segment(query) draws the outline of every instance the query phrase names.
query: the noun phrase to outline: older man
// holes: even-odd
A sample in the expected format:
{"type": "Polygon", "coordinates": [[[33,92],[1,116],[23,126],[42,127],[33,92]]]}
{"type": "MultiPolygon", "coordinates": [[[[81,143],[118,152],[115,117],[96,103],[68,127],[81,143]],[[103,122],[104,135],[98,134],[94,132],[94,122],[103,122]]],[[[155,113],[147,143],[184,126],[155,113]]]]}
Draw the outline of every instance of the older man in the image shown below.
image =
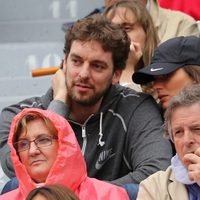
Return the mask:
{"type": "Polygon", "coordinates": [[[147,200],[153,200],[157,199],[162,200],[174,200],[178,199],[185,200],[200,200],[200,85],[197,84],[190,87],[185,88],[178,96],[173,97],[166,111],[165,116],[165,125],[167,134],[174,143],[177,154],[172,158],[171,162],[171,166],[165,171],[161,171],[156,173],[145,180],[140,184],[139,190],[138,199],[147,200]]]}

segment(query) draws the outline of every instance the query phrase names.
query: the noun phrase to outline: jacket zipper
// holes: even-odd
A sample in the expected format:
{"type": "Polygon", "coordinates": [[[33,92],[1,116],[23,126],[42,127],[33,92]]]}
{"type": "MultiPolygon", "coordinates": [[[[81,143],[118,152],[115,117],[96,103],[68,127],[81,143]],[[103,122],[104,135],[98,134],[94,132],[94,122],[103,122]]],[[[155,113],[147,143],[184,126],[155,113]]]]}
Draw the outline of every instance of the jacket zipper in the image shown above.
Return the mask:
{"type": "Polygon", "coordinates": [[[82,151],[83,156],[85,153],[86,148],[87,144],[87,139],[85,126],[82,126],[82,136],[83,140],[82,151]]]}

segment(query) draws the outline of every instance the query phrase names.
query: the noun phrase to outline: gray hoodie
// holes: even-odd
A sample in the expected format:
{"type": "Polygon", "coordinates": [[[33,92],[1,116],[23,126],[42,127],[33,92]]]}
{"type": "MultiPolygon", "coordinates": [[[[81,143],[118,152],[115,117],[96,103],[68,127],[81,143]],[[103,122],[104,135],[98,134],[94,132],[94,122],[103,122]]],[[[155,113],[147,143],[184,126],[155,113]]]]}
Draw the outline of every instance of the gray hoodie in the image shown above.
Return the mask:
{"type": "Polygon", "coordinates": [[[52,110],[65,117],[70,123],[75,133],[85,159],[87,166],[88,176],[103,180],[111,181],[116,184],[120,185],[128,183],[139,183],[151,174],[159,170],[165,170],[170,164],[170,160],[172,156],[171,146],[168,140],[163,138],[162,119],[157,105],[153,98],[147,94],[139,93],[131,89],[119,85],[115,85],[110,88],[104,98],[101,106],[99,112],[93,114],[82,124],[76,122],[70,119],[68,115],[69,111],[67,105],[59,101],[53,100],[53,94],[52,89],[49,89],[46,94],[40,97],[32,97],[2,110],[0,121],[0,139],[1,143],[0,150],[0,156],[3,170],[9,177],[14,176],[14,172],[12,164],[10,160],[10,151],[7,142],[11,121],[13,117],[25,107],[32,107],[52,110]]]}

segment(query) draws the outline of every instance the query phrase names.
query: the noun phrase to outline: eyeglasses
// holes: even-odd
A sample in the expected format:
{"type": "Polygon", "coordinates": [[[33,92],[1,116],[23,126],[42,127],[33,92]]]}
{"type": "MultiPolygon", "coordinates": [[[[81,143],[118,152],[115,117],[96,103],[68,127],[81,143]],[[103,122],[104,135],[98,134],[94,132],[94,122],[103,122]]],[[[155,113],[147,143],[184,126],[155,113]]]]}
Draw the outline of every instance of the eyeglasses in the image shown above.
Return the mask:
{"type": "Polygon", "coordinates": [[[42,135],[40,136],[34,140],[30,141],[25,139],[22,139],[15,143],[14,142],[14,146],[17,152],[21,152],[26,150],[29,149],[30,149],[30,145],[33,141],[34,143],[37,147],[38,148],[44,147],[52,145],[52,141],[58,139],[57,137],[52,135],[53,136],[49,135],[42,135]]]}

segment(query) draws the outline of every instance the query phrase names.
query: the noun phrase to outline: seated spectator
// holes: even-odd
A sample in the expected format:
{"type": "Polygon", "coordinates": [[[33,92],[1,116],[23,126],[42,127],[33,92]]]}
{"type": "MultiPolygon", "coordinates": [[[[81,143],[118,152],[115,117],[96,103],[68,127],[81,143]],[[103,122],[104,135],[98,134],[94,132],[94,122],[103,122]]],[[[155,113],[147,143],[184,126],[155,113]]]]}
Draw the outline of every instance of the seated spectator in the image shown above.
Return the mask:
{"type": "MultiPolygon", "coordinates": [[[[200,25],[190,16],[182,12],[173,10],[166,9],[159,6],[158,0],[138,0],[136,1],[140,1],[145,5],[151,16],[157,32],[158,33],[159,41],[160,44],[169,39],[180,36],[200,36],[200,25]]],[[[86,16],[91,15],[99,13],[103,13],[105,8],[107,8],[112,5],[116,2],[122,1],[124,0],[104,0],[104,6],[100,8],[97,8],[86,16]]],[[[67,30],[72,26],[74,22],[68,22],[63,24],[63,30],[67,30]]]]}
{"type": "Polygon", "coordinates": [[[124,0],[122,1],[118,1],[107,9],[105,12],[105,16],[113,22],[113,23],[118,24],[126,31],[131,41],[129,56],[127,61],[125,70],[124,70],[120,79],[120,84],[124,85],[128,85],[129,87],[133,87],[132,76],[133,72],[136,71],[145,65],[150,64],[154,50],[157,46],[158,42],[158,38],[156,30],[155,30],[153,22],[149,13],[140,1],[136,0],[124,0]],[[142,65],[141,64],[141,58],[142,60],[142,65]]]}
{"type": "Polygon", "coordinates": [[[166,133],[172,141],[174,143],[177,154],[172,158],[171,162],[171,166],[165,171],[156,172],[156,173],[148,177],[146,180],[142,181],[139,187],[138,200],[168,200],[166,199],[175,200],[199,200],[200,196],[200,175],[199,171],[200,167],[200,84],[194,84],[193,86],[183,89],[180,94],[172,98],[165,113],[165,125],[166,133]]]}
{"type": "Polygon", "coordinates": [[[200,38],[193,36],[189,36],[187,37],[177,37],[169,40],[160,45],[155,51],[154,55],[152,59],[151,64],[133,74],[133,81],[138,84],[145,84],[151,82],[153,83],[153,88],[157,94],[163,109],[167,108],[170,99],[179,92],[185,87],[195,83],[200,83],[200,38]]]}
{"type": "MultiPolygon", "coordinates": [[[[194,36],[198,36],[200,35],[197,23],[196,22],[192,17],[186,14],[179,11],[176,11],[163,8],[159,6],[158,0],[137,0],[143,2],[147,8],[152,18],[155,25],[155,27],[158,33],[160,43],[161,43],[171,38],[177,37],[180,36],[189,36],[193,35],[194,36]]],[[[112,5],[112,4],[122,0],[104,0],[104,3],[105,7],[108,7],[112,5]]]]}
{"type": "Polygon", "coordinates": [[[161,7],[173,10],[176,10],[181,11],[191,16],[196,20],[200,20],[200,11],[199,13],[200,7],[199,0],[190,0],[192,1],[184,0],[170,0],[172,1],[166,0],[158,0],[161,7]]]}
{"type": "Polygon", "coordinates": [[[53,184],[55,185],[50,185],[44,186],[37,188],[33,189],[28,195],[25,200],[79,200],[79,199],[71,190],[66,187],[62,186],[63,185],[53,184]]]}
{"type": "Polygon", "coordinates": [[[19,184],[19,188],[6,193],[0,196],[0,200],[6,200],[10,199],[19,200],[23,200],[28,195],[30,191],[36,188],[53,184],[60,184],[72,190],[81,200],[88,199],[99,199],[103,200],[114,199],[129,200],[128,195],[124,189],[122,188],[87,176],[85,161],[83,157],[78,143],[71,127],[65,119],[59,115],[52,112],[39,109],[27,108],[14,117],[11,126],[8,142],[11,149],[11,157],[19,184]]]}
{"type": "Polygon", "coordinates": [[[65,117],[69,122],[73,129],[87,164],[87,170],[88,176],[102,180],[109,181],[117,185],[122,185],[130,183],[138,184],[149,175],[161,169],[165,169],[169,166],[172,153],[170,143],[163,138],[163,133],[162,126],[163,122],[157,105],[151,96],[143,93],[139,93],[131,89],[118,84],[122,71],[125,67],[130,47],[130,40],[124,30],[118,25],[111,23],[108,19],[101,15],[94,15],[78,21],[66,34],[63,68],[58,70],[53,77],[52,86],[43,96],[29,98],[3,109],[0,118],[0,134],[1,146],[0,157],[3,170],[8,173],[15,175],[10,158],[10,149],[7,143],[10,125],[12,120],[15,115],[25,108],[35,107],[47,110],[51,110],[65,117]]]}

